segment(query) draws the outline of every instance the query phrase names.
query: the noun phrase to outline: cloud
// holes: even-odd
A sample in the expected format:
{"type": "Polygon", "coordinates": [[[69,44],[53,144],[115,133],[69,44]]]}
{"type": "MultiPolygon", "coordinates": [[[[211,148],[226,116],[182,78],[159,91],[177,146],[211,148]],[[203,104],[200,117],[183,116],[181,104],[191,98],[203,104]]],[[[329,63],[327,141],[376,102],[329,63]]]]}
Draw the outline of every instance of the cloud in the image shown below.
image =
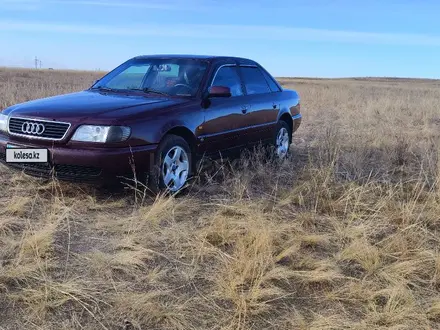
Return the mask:
{"type": "MultiPolygon", "coordinates": [[[[179,10],[186,9],[197,10],[197,6],[186,6],[183,1],[178,1],[144,2],[119,2],[111,1],[89,0],[46,0],[45,2],[49,4],[75,5],[80,6],[93,6],[121,8],[143,9],[162,10],[179,10]]],[[[203,9],[203,6],[199,7],[203,9]]]]}
{"type": "Polygon", "coordinates": [[[232,25],[187,24],[165,25],[155,24],[123,26],[115,26],[76,24],[50,23],[22,21],[0,21],[0,31],[42,32],[47,33],[61,33],[116,36],[136,37],[141,36],[152,36],[186,38],[232,39],[253,40],[263,42],[267,40],[323,42],[396,45],[417,46],[440,46],[440,36],[419,34],[380,33],[364,32],[345,30],[336,30],[272,26],[232,25]]]}
{"type": "Polygon", "coordinates": [[[37,1],[27,0],[0,0],[0,5],[2,10],[7,11],[34,11],[39,9],[38,3],[37,1]]]}
{"type": "Polygon", "coordinates": [[[0,5],[6,9],[14,7],[18,9],[22,8],[23,9],[31,7],[34,9],[41,9],[50,6],[58,5],[69,6],[82,6],[101,7],[118,8],[139,9],[162,10],[177,10],[202,11],[212,9],[216,7],[215,3],[209,0],[205,1],[196,0],[182,1],[184,0],[141,1],[130,1],[92,0],[0,0],[0,5]]]}

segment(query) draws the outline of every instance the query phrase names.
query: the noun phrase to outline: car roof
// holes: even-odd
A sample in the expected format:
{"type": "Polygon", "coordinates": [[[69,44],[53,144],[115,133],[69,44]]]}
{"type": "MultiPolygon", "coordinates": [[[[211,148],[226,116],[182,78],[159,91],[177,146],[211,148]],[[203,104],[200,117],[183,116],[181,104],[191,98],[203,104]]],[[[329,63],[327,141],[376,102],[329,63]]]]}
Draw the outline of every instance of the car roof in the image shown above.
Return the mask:
{"type": "Polygon", "coordinates": [[[256,62],[246,58],[230,56],[224,56],[206,55],[184,54],[156,54],[152,55],[142,55],[134,57],[133,59],[199,59],[206,60],[211,62],[228,60],[232,62],[238,62],[241,64],[256,65],[256,62]]]}

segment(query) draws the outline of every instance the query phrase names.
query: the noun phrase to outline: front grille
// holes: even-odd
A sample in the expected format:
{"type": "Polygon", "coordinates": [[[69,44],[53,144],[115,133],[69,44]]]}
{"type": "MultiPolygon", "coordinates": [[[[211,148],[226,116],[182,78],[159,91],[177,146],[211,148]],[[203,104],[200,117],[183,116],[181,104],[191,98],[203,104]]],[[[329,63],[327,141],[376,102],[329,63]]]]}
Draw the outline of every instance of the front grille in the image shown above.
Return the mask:
{"type": "Polygon", "coordinates": [[[51,121],[46,121],[30,119],[13,117],[9,119],[9,133],[16,135],[25,136],[29,138],[43,139],[52,140],[61,140],[65,135],[71,124],[66,123],[51,121]],[[26,123],[43,125],[44,129],[43,133],[39,135],[34,132],[23,131],[23,127],[26,123]]]}
{"type": "Polygon", "coordinates": [[[52,166],[47,163],[5,163],[6,154],[0,151],[0,161],[6,165],[12,167],[16,169],[21,170],[28,174],[41,177],[50,177],[54,176],[60,179],[69,180],[75,180],[75,179],[87,181],[88,180],[92,180],[99,177],[103,171],[99,168],[95,167],[75,165],[63,164],[56,164],[52,166]]]}
{"type": "Polygon", "coordinates": [[[54,168],[55,174],[60,174],[68,176],[85,177],[95,177],[100,175],[101,173],[101,169],[99,168],[87,166],[74,165],[56,164],[55,164],[54,168]]]}

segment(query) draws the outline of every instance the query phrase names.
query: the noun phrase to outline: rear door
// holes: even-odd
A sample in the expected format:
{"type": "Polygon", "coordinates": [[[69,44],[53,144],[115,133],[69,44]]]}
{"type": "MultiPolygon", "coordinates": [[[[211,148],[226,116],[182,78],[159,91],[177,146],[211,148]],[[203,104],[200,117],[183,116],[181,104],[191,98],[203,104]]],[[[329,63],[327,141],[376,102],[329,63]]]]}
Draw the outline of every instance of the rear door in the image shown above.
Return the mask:
{"type": "Polygon", "coordinates": [[[244,84],[246,95],[244,98],[244,102],[248,105],[248,110],[245,116],[247,122],[249,126],[249,143],[255,143],[261,142],[265,143],[273,139],[273,136],[276,125],[279,110],[280,106],[277,99],[276,91],[273,91],[266,78],[263,71],[257,65],[240,65],[240,73],[244,84]]]}
{"type": "Polygon", "coordinates": [[[241,135],[246,128],[248,123],[244,115],[245,95],[236,64],[222,64],[215,70],[209,86],[225,86],[231,89],[231,97],[209,98],[209,105],[205,110],[205,120],[201,130],[202,134],[200,135],[201,143],[200,147],[202,152],[209,154],[216,153],[220,151],[242,146],[248,142],[241,135]]]}

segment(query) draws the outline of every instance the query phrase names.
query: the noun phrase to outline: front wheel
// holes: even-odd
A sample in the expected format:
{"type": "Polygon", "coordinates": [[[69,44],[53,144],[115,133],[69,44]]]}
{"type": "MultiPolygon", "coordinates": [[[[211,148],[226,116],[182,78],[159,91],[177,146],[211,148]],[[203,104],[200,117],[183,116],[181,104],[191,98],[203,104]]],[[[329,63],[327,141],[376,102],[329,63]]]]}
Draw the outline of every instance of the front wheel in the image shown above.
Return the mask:
{"type": "Polygon", "coordinates": [[[157,192],[165,190],[174,193],[185,187],[192,170],[192,159],[191,150],[187,142],[182,137],[174,135],[167,135],[160,144],[155,155],[155,163],[154,168],[150,174],[149,186],[152,191],[157,192]]]}
{"type": "Polygon", "coordinates": [[[277,127],[277,131],[275,137],[274,145],[275,149],[275,154],[276,158],[281,160],[285,159],[288,155],[290,146],[291,139],[291,135],[290,128],[286,122],[282,121],[280,121],[277,127]]]}

